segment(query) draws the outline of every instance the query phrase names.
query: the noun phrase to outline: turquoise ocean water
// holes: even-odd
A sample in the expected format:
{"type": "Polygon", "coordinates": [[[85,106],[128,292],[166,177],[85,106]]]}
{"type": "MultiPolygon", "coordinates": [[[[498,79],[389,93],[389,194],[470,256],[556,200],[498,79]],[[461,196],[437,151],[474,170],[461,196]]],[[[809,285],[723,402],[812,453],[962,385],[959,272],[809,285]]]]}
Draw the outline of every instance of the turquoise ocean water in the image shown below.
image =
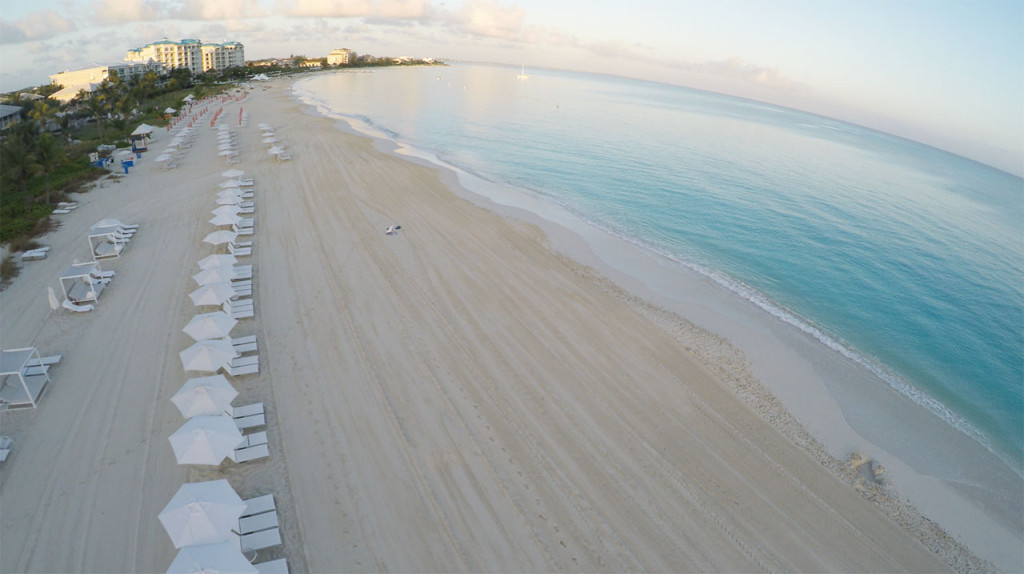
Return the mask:
{"type": "Polygon", "coordinates": [[[365,124],[397,141],[431,153],[444,162],[493,182],[517,188],[564,207],[589,224],[700,271],[871,370],[898,391],[920,403],[1000,455],[1020,473],[1024,462],[1024,180],[943,151],[847,123],[752,101],[641,81],[560,71],[535,70],[527,81],[517,79],[518,70],[499,66],[460,64],[444,67],[378,69],[372,73],[322,74],[296,84],[296,94],[329,114],[365,124]]]}

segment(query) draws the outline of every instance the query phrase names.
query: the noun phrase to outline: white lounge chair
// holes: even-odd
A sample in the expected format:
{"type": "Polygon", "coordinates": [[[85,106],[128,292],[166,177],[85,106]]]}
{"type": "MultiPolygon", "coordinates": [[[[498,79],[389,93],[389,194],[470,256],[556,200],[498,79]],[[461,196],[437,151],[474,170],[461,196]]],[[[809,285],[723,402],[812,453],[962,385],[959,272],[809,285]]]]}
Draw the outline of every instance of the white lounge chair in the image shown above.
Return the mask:
{"type": "Polygon", "coordinates": [[[272,511],[276,511],[276,503],[275,505],[273,494],[269,494],[242,501],[246,504],[246,508],[240,516],[243,517],[259,514],[272,511]]]}
{"type": "Polygon", "coordinates": [[[62,355],[55,355],[51,356],[41,357],[38,359],[31,359],[27,362],[26,366],[37,366],[44,365],[49,366],[58,363],[62,359],[62,355]]]}
{"type": "Polygon", "coordinates": [[[225,370],[229,376],[238,376],[248,374],[255,374],[259,372],[258,354],[250,356],[236,357],[225,370]]]}
{"type": "Polygon", "coordinates": [[[235,418],[257,415],[265,413],[263,402],[259,402],[237,407],[231,406],[226,413],[235,418]]]}
{"type": "Polygon", "coordinates": [[[106,271],[93,270],[90,274],[93,277],[97,279],[110,279],[115,276],[116,272],[112,270],[106,271]]]}
{"type": "Polygon", "coordinates": [[[62,307],[69,310],[77,312],[86,312],[94,310],[94,304],[77,304],[67,299],[66,298],[62,304],[62,307]]]}
{"type": "Polygon", "coordinates": [[[240,256],[250,256],[252,253],[252,247],[239,247],[232,243],[228,243],[228,252],[237,257],[240,256]]]}
{"type": "Polygon", "coordinates": [[[267,433],[264,431],[243,435],[243,441],[235,450],[241,450],[261,445],[268,445],[267,433]]]}
{"type": "Polygon", "coordinates": [[[244,227],[240,227],[232,224],[232,231],[238,235],[252,235],[254,231],[252,226],[244,227]]]}
{"type": "Polygon", "coordinates": [[[282,544],[278,527],[240,536],[240,545],[242,552],[249,552],[277,546],[282,544]]]}
{"type": "Polygon", "coordinates": [[[237,427],[240,431],[255,429],[266,426],[265,415],[262,414],[252,415],[253,416],[235,417],[234,420],[237,427]]]}
{"type": "Polygon", "coordinates": [[[245,535],[278,527],[279,523],[278,517],[276,511],[239,518],[239,534],[245,535]]]}
{"type": "MultiPolygon", "coordinates": [[[[0,436],[0,462],[6,461],[10,453],[13,441],[10,437],[4,436],[0,436]]],[[[275,514],[276,517],[276,511],[275,514]]]]}
{"type": "Polygon", "coordinates": [[[245,336],[243,337],[231,338],[232,345],[239,354],[258,350],[256,336],[245,336]]]}
{"type": "Polygon", "coordinates": [[[237,449],[230,454],[229,457],[233,461],[237,463],[242,463],[269,457],[269,450],[268,445],[264,444],[246,448],[237,449]]]}
{"type": "Polygon", "coordinates": [[[290,574],[287,564],[287,560],[285,558],[282,558],[271,561],[253,564],[256,568],[259,574],[290,574]]]}

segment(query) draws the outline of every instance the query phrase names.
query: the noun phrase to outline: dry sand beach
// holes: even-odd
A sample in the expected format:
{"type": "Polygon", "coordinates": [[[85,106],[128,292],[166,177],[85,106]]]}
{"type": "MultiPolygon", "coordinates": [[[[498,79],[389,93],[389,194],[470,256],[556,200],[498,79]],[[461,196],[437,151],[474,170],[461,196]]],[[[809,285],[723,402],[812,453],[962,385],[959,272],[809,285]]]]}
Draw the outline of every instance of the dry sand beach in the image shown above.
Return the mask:
{"type": "MultiPolygon", "coordinates": [[[[261,373],[233,378],[240,404],[263,400],[268,409],[269,460],[217,468],[177,466],[167,437],[184,422],[169,398],[188,379],[176,354],[192,342],[181,329],[196,311],[188,297],[199,258],[220,250],[202,242],[224,164],[208,123],[176,170],[164,170],[145,158],[131,174],[79,196],[80,205],[45,242],[53,248],[47,260],[25,264],[20,277],[1,295],[3,348],[30,346],[64,355],[39,409],[0,413],[1,431],[15,438],[14,453],[0,469],[0,569],[4,572],[164,572],[176,553],[156,516],[183,482],[226,477],[243,498],[273,492],[278,503],[284,544],[259,558],[286,557],[292,572],[621,571],[943,571],[982,565],[956,545],[910,532],[758,414],[681,344],[673,332],[585,266],[552,252],[537,227],[484,210],[454,194],[436,171],[375,150],[369,140],[334,129],[333,121],[303,112],[281,81],[257,86],[245,101],[224,107],[229,122],[243,105],[249,125],[232,125],[240,144],[241,169],[256,181],[256,230],[252,258],[257,317],[241,321],[231,335],[258,335],[261,373]],[[125,255],[109,266],[118,276],[92,313],[50,312],[44,290],[73,259],[87,257],[86,231],[104,216],[142,225],[125,255]],[[256,124],[271,123],[293,160],[279,163],[267,154],[256,124]],[[396,236],[383,233],[392,223],[403,226],[396,236]]],[[[161,132],[151,148],[158,152],[169,137],[161,132]]]]}

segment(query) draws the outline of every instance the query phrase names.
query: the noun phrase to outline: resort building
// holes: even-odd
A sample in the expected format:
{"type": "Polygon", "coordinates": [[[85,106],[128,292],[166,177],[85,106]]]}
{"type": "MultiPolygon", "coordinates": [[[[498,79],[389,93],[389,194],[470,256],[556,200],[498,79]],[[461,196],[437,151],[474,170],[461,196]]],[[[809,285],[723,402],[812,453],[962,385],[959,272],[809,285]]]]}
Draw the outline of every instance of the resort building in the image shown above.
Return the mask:
{"type": "Polygon", "coordinates": [[[194,74],[200,74],[207,71],[218,71],[233,67],[244,66],[244,45],[238,42],[212,43],[205,44],[196,39],[185,39],[175,42],[165,39],[127,52],[125,60],[135,62],[153,60],[162,64],[170,70],[182,68],[188,69],[194,74]]]}
{"type": "Polygon", "coordinates": [[[143,62],[125,62],[76,70],[67,70],[50,76],[51,84],[61,86],[63,89],[51,95],[51,98],[65,103],[71,100],[82,90],[89,92],[106,79],[114,76],[119,77],[125,82],[141,78],[151,71],[163,76],[166,71],[164,65],[151,60],[143,62]]]}
{"type": "Polygon", "coordinates": [[[204,72],[212,70],[218,71],[233,67],[241,67],[245,65],[244,56],[244,46],[238,42],[227,42],[220,44],[202,44],[202,68],[204,72]]]}
{"type": "Polygon", "coordinates": [[[16,106],[4,105],[0,104],[0,130],[6,129],[10,125],[19,121],[22,113],[22,107],[16,106]]]}
{"type": "Polygon", "coordinates": [[[347,49],[336,49],[331,51],[327,57],[327,65],[345,65],[351,63],[353,52],[347,49]]]}

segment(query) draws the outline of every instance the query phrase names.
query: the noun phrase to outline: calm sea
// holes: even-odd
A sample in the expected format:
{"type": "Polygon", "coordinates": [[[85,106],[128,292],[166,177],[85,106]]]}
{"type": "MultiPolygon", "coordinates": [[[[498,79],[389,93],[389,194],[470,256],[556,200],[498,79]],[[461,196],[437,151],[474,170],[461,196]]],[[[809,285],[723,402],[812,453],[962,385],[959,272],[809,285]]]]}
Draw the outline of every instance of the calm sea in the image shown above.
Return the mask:
{"type": "Polygon", "coordinates": [[[1024,449],[1024,182],[1020,178],[923,145],[839,121],[761,103],[665,85],[561,71],[535,70],[527,80],[517,79],[518,70],[497,66],[461,64],[443,67],[377,69],[374,73],[321,74],[296,85],[297,94],[335,115],[363,123],[397,141],[435,154],[440,160],[491,181],[516,188],[558,204],[590,224],[698,270],[875,372],[895,389],[928,408],[996,452],[1021,473],[1024,449]]]}

